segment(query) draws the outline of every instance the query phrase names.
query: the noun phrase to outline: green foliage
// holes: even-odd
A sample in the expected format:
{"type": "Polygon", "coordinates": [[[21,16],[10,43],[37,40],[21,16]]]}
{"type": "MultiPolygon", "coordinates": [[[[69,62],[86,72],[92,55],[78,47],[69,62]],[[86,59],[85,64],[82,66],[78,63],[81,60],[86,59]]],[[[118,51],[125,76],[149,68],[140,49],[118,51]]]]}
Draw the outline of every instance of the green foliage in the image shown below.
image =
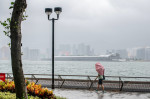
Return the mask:
{"type": "Polygon", "coordinates": [[[11,2],[11,5],[14,5],[14,2],[11,2]]]}
{"type": "Polygon", "coordinates": [[[65,99],[67,98],[56,96],[56,99],[65,99]]]}
{"type": "MultiPolygon", "coordinates": [[[[33,95],[34,97],[37,96],[37,98],[33,98],[36,99],[42,99],[40,98],[45,99],[67,99],[62,97],[56,96],[55,97],[55,93],[54,95],[52,90],[48,90],[48,88],[42,88],[41,84],[37,85],[37,84],[34,83],[36,82],[31,82],[31,83],[27,80],[25,80],[26,86],[27,84],[28,99],[33,99],[32,97],[33,95]]],[[[15,99],[11,97],[14,97],[15,88],[15,84],[14,81],[4,80],[6,81],[0,81],[0,99],[12,99],[10,98],[15,99]]],[[[24,97],[22,98],[25,99],[24,97]]],[[[26,95],[22,95],[24,96],[26,95]]]]}
{"type": "Polygon", "coordinates": [[[28,16],[27,14],[26,16],[26,11],[24,11],[24,13],[22,17],[22,21],[25,21],[28,16]]]}
{"type": "MultiPolygon", "coordinates": [[[[16,94],[15,93],[5,92],[0,92],[0,99],[16,99],[16,94]]],[[[41,98],[28,95],[28,99],[41,99],[41,98]]],[[[62,97],[57,96],[56,95],[56,99],[67,99],[62,97]]]]}
{"type": "MultiPolygon", "coordinates": [[[[3,31],[6,36],[10,37],[10,28],[11,18],[8,18],[4,21],[0,21],[0,23],[4,28],[6,30],[3,31]]],[[[11,6],[8,8],[10,9],[14,8],[14,2],[11,2],[11,6]]],[[[11,14],[11,13],[10,12],[10,14],[11,14]]]]}
{"type": "Polygon", "coordinates": [[[6,36],[10,37],[10,24],[11,20],[12,19],[8,18],[6,20],[2,22],[1,20],[0,23],[4,28],[6,30],[3,31],[6,36]]]}
{"type": "MultiPolygon", "coordinates": [[[[0,21],[0,24],[4,27],[4,31],[3,32],[6,36],[10,38],[11,34],[10,32],[10,28],[11,18],[7,18],[6,20],[2,21],[0,21]]],[[[29,16],[27,14],[26,16],[26,12],[25,10],[22,17],[22,21],[27,20],[25,19],[29,16]]],[[[9,9],[13,9],[14,7],[15,2],[11,2],[11,4],[9,8],[9,9]]],[[[15,23],[16,25],[12,27],[14,28],[18,28],[17,23],[16,21],[15,23]]],[[[11,44],[9,42],[8,46],[11,47],[11,44]]],[[[10,15],[12,15],[11,12],[10,15]]]]}
{"type": "MultiPolygon", "coordinates": [[[[0,23],[4,28],[5,30],[2,32],[8,37],[10,37],[10,25],[11,19],[9,18],[7,18],[6,21],[2,22],[1,20],[0,23]]],[[[9,42],[8,44],[9,48],[11,44],[9,42]]]]}
{"type": "MultiPolygon", "coordinates": [[[[4,27],[4,31],[3,31],[6,36],[9,37],[10,37],[10,28],[11,18],[7,18],[6,20],[2,21],[0,21],[0,24],[4,27]]],[[[14,2],[11,2],[11,6],[8,8],[11,9],[14,7],[14,2]]],[[[10,14],[11,16],[11,13],[10,14]]],[[[8,43],[8,45],[9,45],[9,44],[8,43]]]]}
{"type": "MultiPolygon", "coordinates": [[[[16,94],[15,93],[5,92],[0,92],[0,99],[16,99],[16,94]]],[[[28,99],[41,99],[38,97],[28,96],[28,99]]]]}
{"type": "Polygon", "coordinates": [[[9,48],[11,45],[9,42],[8,44],[9,48]]]}
{"type": "Polygon", "coordinates": [[[14,2],[11,2],[11,7],[10,5],[9,9],[13,9],[14,7],[14,2]]]}
{"type": "MultiPolygon", "coordinates": [[[[3,31],[6,36],[10,37],[10,28],[11,18],[7,18],[6,20],[2,21],[0,21],[0,23],[4,28],[6,30],[3,31]]],[[[26,16],[26,11],[24,11],[24,13],[22,17],[22,21],[27,20],[25,19],[29,16],[27,14],[26,16]]],[[[10,5],[9,9],[13,9],[14,7],[14,3],[16,2],[11,2],[11,7],[10,5]]],[[[15,28],[19,28],[17,26],[17,22],[15,22],[16,26],[12,26],[15,28]]],[[[11,16],[11,13],[10,14],[11,16]]]]}

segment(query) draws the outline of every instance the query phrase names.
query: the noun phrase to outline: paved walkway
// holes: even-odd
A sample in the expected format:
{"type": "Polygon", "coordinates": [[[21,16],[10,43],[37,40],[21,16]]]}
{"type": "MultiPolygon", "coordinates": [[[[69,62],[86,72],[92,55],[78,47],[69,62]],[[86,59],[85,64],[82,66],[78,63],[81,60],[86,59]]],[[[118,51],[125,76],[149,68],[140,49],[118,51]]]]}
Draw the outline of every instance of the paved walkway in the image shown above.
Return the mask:
{"type": "Polygon", "coordinates": [[[65,97],[68,99],[150,99],[150,93],[144,93],[128,92],[108,92],[104,93],[104,94],[100,91],[97,92],[92,90],[92,91],[87,90],[83,90],[67,89],[54,89],[54,94],[58,96],[65,97]]]}

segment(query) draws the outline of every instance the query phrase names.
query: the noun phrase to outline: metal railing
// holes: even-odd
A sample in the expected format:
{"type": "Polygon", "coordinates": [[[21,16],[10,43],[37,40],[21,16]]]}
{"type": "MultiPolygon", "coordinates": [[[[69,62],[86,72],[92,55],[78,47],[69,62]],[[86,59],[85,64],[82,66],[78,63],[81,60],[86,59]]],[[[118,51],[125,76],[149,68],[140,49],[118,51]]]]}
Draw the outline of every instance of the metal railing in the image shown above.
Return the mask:
{"type": "MultiPolygon", "coordinates": [[[[103,81],[105,88],[105,90],[122,91],[142,92],[150,92],[150,77],[134,77],[116,76],[105,76],[106,78],[107,79],[103,81]],[[142,80],[143,78],[143,82],[142,80]]],[[[55,75],[55,87],[58,88],[68,88],[83,89],[87,89],[91,90],[96,89],[98,80],[97,81],[97,76],[83,75],[55,75]]],[[[43,87],[48,87],[50,88],[52,83],[51,78],[52,75],[48,74],[24,74],[26,79],[30,81],[34,81],[37,84],[42,84],[43,87]]],[[[13,80],[13,76],[12,73],[6,73],[6,79],[9,79],[13,80]]]]}

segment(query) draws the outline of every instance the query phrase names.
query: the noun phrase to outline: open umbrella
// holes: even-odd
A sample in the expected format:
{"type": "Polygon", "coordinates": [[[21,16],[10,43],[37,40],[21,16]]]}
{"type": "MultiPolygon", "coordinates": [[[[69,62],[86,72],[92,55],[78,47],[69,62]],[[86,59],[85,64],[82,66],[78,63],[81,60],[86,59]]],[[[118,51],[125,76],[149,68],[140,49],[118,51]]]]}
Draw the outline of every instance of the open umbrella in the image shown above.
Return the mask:
{"type": "Polygon", "coordinates": [[[104,70],[105,70],[103,66],[99,63],[99,62],[95,64],[96,71],[99,73],[97,74],[104,75],[104,70]]]}

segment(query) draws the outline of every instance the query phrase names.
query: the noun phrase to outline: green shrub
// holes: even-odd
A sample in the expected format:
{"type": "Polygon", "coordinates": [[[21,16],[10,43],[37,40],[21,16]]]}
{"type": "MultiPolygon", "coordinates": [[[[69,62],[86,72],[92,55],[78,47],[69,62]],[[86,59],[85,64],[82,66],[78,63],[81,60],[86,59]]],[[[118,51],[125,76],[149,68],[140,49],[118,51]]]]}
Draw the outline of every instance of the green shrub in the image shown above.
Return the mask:
{"type": "MultiPolygon", "coordinates": [[[[5,92],[0,92],[0,99],[16,99],[16,94],[15,93],[5,92]]],[[[28,99],[42,99],[38,97],[28,96],[28,99]]],[[[67,99],[62,97],[57,96],[56,95],[56,99],[67,99]]]]}
{"type": "MultiPolygon", "coordinates": [[[[16,94],[15,93],[5,92],[0,92],[0,99],[16,99],[16,94]]],[[[38,97],[28,96],[28,99],[41,99],[38,97]]]]}

